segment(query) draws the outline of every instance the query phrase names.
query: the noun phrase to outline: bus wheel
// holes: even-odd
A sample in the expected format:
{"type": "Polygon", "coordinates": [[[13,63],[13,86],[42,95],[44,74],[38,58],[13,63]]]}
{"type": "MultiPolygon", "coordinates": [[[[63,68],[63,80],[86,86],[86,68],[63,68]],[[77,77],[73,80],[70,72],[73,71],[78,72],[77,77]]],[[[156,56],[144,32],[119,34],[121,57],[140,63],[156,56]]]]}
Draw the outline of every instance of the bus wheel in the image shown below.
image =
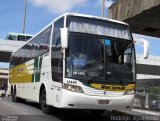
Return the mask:
{"type": "Polygon", "coordinates": [[[14,89],[11,94],[12,100],[14,102],[18,102],[18,99],[16,95],[16,89],[14,89]]]}
{"type": "Polygon", "coordinates": [[[12,88],[11,90],[11,95],[12,103],[14,101],[13,99],[14,97],[14,93],[12,88]]]}
{"type": "Polygon", "coordinates": [[[43,113],[48,114],[51,112],[51,106],[47,105],[46,102],[46,93],[45,88],[42,92],[41,96],[40,100],[41,99],[40,103],[41,101],[41,108],[43,113]]]}
{"type": "Polygon", "coordinates": [[[91,113],[95,116],[100,116],[106,111],[104,110],[91,110],[91,113]]]}

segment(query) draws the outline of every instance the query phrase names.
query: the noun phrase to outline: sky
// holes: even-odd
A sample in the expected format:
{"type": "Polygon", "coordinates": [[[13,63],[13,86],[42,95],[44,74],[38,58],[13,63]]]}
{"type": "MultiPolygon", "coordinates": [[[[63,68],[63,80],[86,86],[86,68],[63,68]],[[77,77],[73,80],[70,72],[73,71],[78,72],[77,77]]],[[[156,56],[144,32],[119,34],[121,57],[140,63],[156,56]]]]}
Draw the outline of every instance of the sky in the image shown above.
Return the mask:
{"type": "MultiPolygon", "coordinates": [[[[27,0],[27,11],[26,24],[25,33],[30,34],[35,34],[48,24],[56,17],[66,12],[72,12],[86,14],[98,16],[101,16],[101,10],[102,0],[27,0]]],[[[24,10],[24,0],[0,0],[0,6],[1,4],[0,11],[0,39],[5,39],[6,36],[8,32],[12,32],[21,33],[22,31],[23,22],[24,10]]],[[[157,38],[153,38],[151,37],[134,34],[134,38],[143,38],[147,39],[150,43],[150,54],[160,56],[160,40],[157,38]]],[[[112,4],[112,0],[106,0],[106,6],[105,15],[107,18],[107,8],[112,4]]],[[[8,65],[9,64],[0,63],[0,67],[7,67],[8,65]]],[[[137,52],[141,53],[140,49],[138,48],[137,47],[137,52]]]]}

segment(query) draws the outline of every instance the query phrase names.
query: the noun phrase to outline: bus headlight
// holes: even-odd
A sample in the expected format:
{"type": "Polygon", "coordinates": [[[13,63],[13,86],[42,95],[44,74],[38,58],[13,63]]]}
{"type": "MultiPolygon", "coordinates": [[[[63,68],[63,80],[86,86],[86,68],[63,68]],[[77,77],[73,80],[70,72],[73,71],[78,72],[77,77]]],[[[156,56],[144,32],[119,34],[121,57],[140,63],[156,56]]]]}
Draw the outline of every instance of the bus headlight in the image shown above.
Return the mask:
{"type": "Polygon", "coordinates": [[[123,95],[130,95],[135,94],[135,90],[133,89],[128,89],[130,90],[126,90],[123,95]]]}
{"type": "Polygon", "coordinates": [[[63,88],[70,91],[74,92],[83,93],[83,91],[81,87],[73,85],[67,84],[63,84],[63,88]]]}

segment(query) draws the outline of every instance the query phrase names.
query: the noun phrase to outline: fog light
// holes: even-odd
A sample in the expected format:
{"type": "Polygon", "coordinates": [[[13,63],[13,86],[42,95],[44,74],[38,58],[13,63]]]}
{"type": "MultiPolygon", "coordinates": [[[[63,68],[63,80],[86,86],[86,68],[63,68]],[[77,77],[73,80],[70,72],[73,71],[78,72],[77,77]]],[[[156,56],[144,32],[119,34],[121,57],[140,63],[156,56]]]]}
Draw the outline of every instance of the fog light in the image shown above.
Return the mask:
{"type": "Polygon", "coordinates": [[[135,94],[135,90],[133,89],[129,89],[131,90],[126,90],[123,95],[130,95],[135,94]]]}

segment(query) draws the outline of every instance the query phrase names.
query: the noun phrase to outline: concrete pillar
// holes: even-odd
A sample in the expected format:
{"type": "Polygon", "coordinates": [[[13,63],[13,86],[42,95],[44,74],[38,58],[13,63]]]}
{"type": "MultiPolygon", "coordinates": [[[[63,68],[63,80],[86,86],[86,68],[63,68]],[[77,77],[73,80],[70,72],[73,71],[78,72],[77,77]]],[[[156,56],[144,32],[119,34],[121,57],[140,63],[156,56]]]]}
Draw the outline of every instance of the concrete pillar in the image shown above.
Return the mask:
{"type": "Polygon", "coordinates": [[[145,97],[145,108],[149,108],[149,96],[148,92],[146,92],[145,97]]]}

